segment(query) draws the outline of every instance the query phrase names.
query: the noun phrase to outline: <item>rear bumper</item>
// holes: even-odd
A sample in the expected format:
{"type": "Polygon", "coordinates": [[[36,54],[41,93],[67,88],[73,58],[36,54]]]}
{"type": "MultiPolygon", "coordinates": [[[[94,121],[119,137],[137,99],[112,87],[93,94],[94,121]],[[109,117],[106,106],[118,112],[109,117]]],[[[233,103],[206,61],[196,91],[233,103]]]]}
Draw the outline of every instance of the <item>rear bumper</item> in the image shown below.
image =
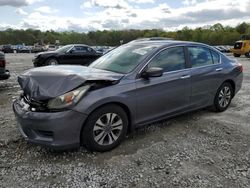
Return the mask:
{"type": "Polygon", "coordinates": [[[239,91],[242,87],[243,79],[243,73],[240,73],[237,77],[237,79],[235,81],[235,94],[239,92],[239,91]]]}
{"type": "Polygon", "coordinates": [[[87,117],[86,115],[70,110],[59,112],[35,112],[27,111],[23,110],[16,99],[13,104],[13,109],[16,117],[19,130],[22,135],[28,142],[45,146],[57,150],[64,150],[78,148],[80,145],[80,141],[81,129],[87,117]]]}
{"type": "Polygon", "coordinates": [[[10,73],[7,69],[4,73],[0,73],[0,80],[5,80],[9,78],[10,77],[10,73]]]}

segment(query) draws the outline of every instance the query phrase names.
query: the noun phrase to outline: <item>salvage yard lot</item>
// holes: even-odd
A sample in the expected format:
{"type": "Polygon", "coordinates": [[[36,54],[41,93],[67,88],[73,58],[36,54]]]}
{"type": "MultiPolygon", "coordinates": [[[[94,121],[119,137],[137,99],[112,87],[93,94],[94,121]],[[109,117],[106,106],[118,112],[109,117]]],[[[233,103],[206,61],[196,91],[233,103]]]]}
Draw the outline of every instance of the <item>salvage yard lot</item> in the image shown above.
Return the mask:
{"type": "Polygon", "coordinates": [[[9,63],[6,67],[12,72],[9,80],[0,82],[0,187],[70,187],[74,186],[81,187],[250,187],[250,59],[238,58],[239,62],[243,64],[244,70],[244,80],[242,90],[237,94],[228,110],[223,113],[215,113],[205,109],[142,128],[129,135],[127,139],[117,148],[112,151],[104,153],[91,153],[82,148],[76,151],[57,153],[38,146],[27,144],[18,132],[14,115],[12,111],[12,101],[19,95],[20,90],[16,81],[17,75],[33,66],[31,61],[33,54],[7,54],[6,58],[9,63]]]}

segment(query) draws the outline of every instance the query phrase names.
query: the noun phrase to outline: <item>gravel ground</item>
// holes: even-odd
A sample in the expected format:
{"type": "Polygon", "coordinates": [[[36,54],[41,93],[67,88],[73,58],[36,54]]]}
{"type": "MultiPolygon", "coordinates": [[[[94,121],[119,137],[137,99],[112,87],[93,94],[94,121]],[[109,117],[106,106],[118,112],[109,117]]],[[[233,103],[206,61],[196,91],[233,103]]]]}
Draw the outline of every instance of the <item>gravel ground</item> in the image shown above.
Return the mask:
{"type": "Polygon", "coordinates": [[[233,100],[230,108],[225,113],[216,113],[205,110],[198,111],[184,115],[137,130],[132,134],[117,148],[110,152],[102,153],[91,153],[82,148],[76,151],[57,153],[41,147],[27,144],[18,132],[13,112],[11,107],[13,99],[19,95],[20,91],[15,77],[26,69],[32,68],[32,54],[7,54],[8,68],[13,76],[7,81],[0,82],[0,187],[193,187],[233,187],[250,187],[250,81],[250,59],[242,58],[237,59],[244,65],[244,79],[243,88],[233,100]]]}

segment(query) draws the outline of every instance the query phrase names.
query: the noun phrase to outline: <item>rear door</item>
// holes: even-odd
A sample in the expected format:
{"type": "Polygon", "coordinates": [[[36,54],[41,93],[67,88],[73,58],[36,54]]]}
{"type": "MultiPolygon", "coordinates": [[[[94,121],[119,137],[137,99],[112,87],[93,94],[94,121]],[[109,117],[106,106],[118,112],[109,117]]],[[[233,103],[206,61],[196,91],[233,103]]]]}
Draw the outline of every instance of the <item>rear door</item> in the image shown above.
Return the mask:
{"type": "Polygon", "coordinates": [[[72,55],[74,56],[76,64],[84,65],[88,66],[90,63],[96,59],[97,59],[97,57],[95,51],[91,48],[87,46],[75,46],[75,50],[76,49],[72,55]]]}
{"type": "Polygon", "coordinates": [[[222,74],[223,70],[222,65],[220,62],[220,55],[216,52],[208,48],[200,46],[190,46],[189,48],[188,46],[189,61],[191,65],[191,88],[192,93],[191,98],[191,105],[192,107],[197,108],[209,105],[213,102],[214,96],[220,84],[223,75],[222,74]]]}
{"type": "Polygon", "coordinates": [[[75,46],[75,50],[73,54],[75,59],[76,64],[78,64],[85,65],[87,62],[87,58],[88,54],[87,47],[85,46],[75,46]]]}
{"type": "Polygon", "coordinates": [[[89,47],[87,47],[86,59],[85,64],[87,65],[91,64],[94,60],[98,59],[101,55],[96,52],[96,51],[89,47]]]}
{"type": "Polygon", "coordinates": [[[160,52],[158,55],[153,58],[146,68],[155,67],[159,67],[163,69],[164,73],[161,77],[152,78],[146,79],[142,78],[138,79],[136,83],[138,96],[137,101],[137,117],[138,123],[142,123],[148,121],[156,119],[182,111],[187,109],[189,105],[189,98],[191,93],[190,84],[190,69],[186,69],[186,61],[184,47],[171,47],[160,52]]]}
{"type": "Polygon", "coordinates": [[[61,64],[71,64],[75,65],[80,63],[79,62],[81,57],[82,50],[81,46],[75,46],[71,49],[70,50],[70,51],[60,55],[60,58],[59,56],[61,64]]]}

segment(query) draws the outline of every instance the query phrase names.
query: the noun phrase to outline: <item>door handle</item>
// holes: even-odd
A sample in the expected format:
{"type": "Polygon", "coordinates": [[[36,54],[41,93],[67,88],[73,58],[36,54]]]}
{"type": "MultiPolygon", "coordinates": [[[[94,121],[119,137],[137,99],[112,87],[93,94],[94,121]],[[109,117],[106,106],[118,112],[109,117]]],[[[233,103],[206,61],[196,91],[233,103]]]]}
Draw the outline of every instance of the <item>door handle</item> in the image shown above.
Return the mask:
{"type": "Polygon", "coordinates": [[[216,72],[222,71],[224,69],[222,68],[218,68],[217,67],[216,72]]]}
{"type": "Polygon", "coordinates": [[[190,78],[190,75],[185,75],[179,78],[184,79],[190,78]]]}

